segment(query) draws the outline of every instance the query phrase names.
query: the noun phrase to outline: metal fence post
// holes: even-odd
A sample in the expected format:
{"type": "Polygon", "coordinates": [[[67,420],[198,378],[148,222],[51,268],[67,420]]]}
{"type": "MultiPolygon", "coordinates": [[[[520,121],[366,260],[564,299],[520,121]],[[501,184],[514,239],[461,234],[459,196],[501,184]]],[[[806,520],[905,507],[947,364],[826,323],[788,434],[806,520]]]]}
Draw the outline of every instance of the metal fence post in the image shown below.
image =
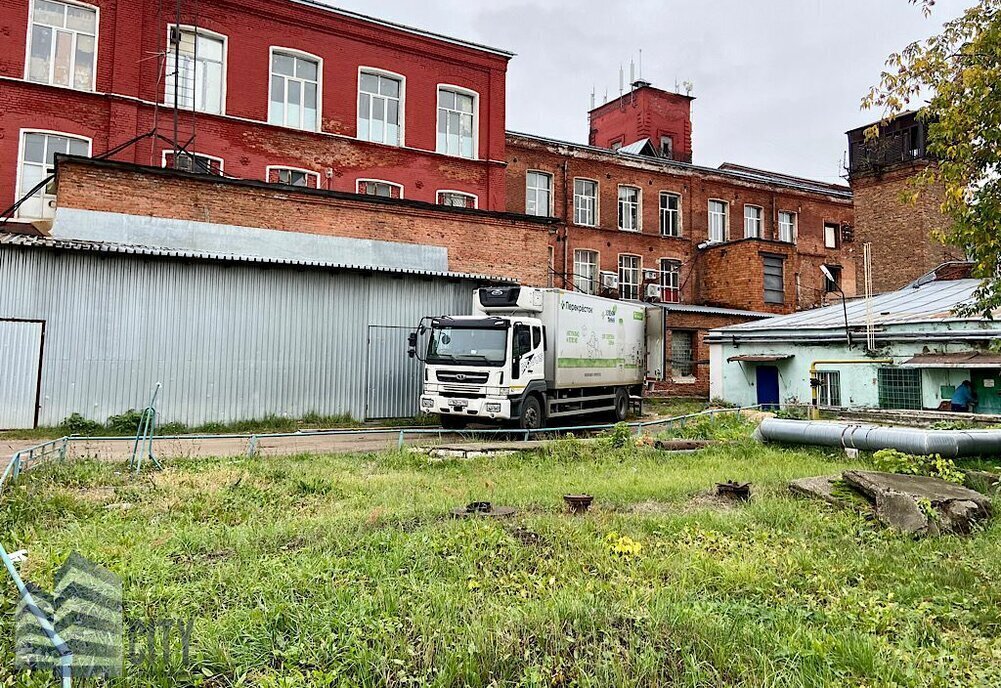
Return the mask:
{"type": "Polygon", "coordinates": [[[255,434],[250,436],[248,444],[247,453],[247,457],[252,457],[256,456],[258,451],[257,446],[257,435],[255,434]]]}
{"type": "Polygon", "coordinates": [[[402,450],[404,447],[405,439],[405,432],[402,428],[399,433],[398,440],[398,450],[402,450]]]}

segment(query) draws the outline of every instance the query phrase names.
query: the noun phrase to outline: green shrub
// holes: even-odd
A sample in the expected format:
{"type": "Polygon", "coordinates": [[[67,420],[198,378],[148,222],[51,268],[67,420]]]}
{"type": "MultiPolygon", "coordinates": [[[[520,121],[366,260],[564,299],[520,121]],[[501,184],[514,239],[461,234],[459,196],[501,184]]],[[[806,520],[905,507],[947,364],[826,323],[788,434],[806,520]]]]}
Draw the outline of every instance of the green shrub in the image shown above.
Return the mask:
{"type": "Polygon", "coordinates": [[[134,434],[138,432],[143,413],[134,409],[130,409],[121,414],[111,416],[107,419],[106,428],[112,434],[134,434]]]}
{"type": "Polygon", "coordinates": [[[960,485],[964,484],[965,476],[956,466],[951,459],[946,459],[937,454],[931,455],[912,455],[893,449],[884,449],[873,453],[873,462],[876,468],[881,471],[902,474],[929,476],[942,479],[960,485]]]}
{"type": "Polygon", "coordinates": [[[619,422],[612,428],[602,433],[601,438],[613,448],[622,448],[627,446],[632,438],[633,432],[627,422],[619,422]]]}
{"type": "Polygon", "coordinates": [[[93,436],[101,434],[103,430],[102,424],[96,421],[90,420],[77,413],[73,413],[60,423],[60,429],[68,435],[74,435],[93,436]]]}

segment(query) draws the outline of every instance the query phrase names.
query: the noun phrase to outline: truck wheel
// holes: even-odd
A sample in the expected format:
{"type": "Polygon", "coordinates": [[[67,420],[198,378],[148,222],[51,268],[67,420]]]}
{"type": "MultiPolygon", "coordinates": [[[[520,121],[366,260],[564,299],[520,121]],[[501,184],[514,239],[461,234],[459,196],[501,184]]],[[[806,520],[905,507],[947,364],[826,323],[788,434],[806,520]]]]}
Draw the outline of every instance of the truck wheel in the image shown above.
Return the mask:
{"type": "Polygon", "coordinates": [[[622,388],[618,388],[615,393],[614,404],[614,415],[616,422],[621,422],[626,420],[628,414],[629,402],[629,396],[626,390],[622,388]]]}
{"type": "Polygon", "coordinates": [[[537,397],[533,395],[526,398],[522,405],[521,413],[518,426],[522,429],[537,429],[543,427],[543,415],[541,406],[537,397]]]}
{"type": "Polygon", "coordinates": [[[440,421],[443,428],[453,430],[459,430],[467,428],[467,422],[464,418],[453,415],[444,414],[440,416],[440,421]]]}

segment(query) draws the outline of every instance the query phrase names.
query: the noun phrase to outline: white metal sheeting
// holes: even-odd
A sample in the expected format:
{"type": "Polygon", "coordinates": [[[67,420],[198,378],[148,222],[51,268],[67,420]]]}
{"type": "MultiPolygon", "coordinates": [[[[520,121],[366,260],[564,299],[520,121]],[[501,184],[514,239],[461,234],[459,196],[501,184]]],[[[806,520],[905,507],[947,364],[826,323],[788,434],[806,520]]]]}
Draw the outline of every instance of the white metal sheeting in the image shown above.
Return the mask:
{"type": "Polygon", "coordinates": [[[471,312],[471,291],[481,283],[466,279],[343,270],[169,259],[105,253],[0,245],[0,317],[46,320],[46,339],[42,370],[39,424],[54,425],[75,411],[99,421],[130,408],[143,408],[156,382],[164,383],[158,407],[163,420],[192,424],[254,418],[272,414],[298,417],[308,413],[366,415],[365,402],[380,405],[381,395],[398,396],[413,390],[413,381],[382,376],[379,388],[367,390],[366,352],[369,325],[413,326],[422,315],[471,312]]]}
{"type": "Polygon", "coordinates": [[[0,318],[0,429],[22,429],[34,427],[38,392],[38,375],[44,325],[40,322],[5,320],[0,318]]]}

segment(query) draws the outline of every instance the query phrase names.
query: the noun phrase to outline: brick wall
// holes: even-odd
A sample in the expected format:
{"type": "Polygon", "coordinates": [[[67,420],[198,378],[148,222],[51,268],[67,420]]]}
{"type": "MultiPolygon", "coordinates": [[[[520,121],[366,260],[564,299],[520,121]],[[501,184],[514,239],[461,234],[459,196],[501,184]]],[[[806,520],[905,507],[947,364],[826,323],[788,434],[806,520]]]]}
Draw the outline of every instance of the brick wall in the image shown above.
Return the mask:
{"type": "Polygon", "coordinates": [[[449,270],[514,277],[529,285],[544,286],[548,277],[546,265],[549,242],[549,221],[486,211],[447,208],[413,201],[397,201],[308,189],[298,190],[265,184],[114,163],[65,158],[57,164],[57,205],[63,207],[287,231],[446,247],[449,253],[449,270]]]}
{"type": "Polygon", "coordinates": [[[862,243],[871,242],[874,294],[899,289],[946,261],[964,259],[962,250],[941,243],[932,236],[932,232],[948,230],[952,222],[940,211],[944,198],[944,187],[939,184],[923,189],[914,204],[905,200],[904,195],[912,191],[911,179],[923,169],[923,165],[911,165],[880,175],[859,176],[852,179],[855,207],[855,244],[857,255],[856,276],[859,292],[863,289],[862,243]]]}
{"type": "Polygon", "coordinates": [[[622,145],[627,145],[648,137],[655,149],[660,150],[660,136],[670,136],[673,142],[674,152],[678,159],[691,159],[692,147],[691,97],[673,93],[650,87],[641,87],[592,110],[589,119],[590,123],[589,144],[603,148],[609,148],[616,142],[622,145]]]}

